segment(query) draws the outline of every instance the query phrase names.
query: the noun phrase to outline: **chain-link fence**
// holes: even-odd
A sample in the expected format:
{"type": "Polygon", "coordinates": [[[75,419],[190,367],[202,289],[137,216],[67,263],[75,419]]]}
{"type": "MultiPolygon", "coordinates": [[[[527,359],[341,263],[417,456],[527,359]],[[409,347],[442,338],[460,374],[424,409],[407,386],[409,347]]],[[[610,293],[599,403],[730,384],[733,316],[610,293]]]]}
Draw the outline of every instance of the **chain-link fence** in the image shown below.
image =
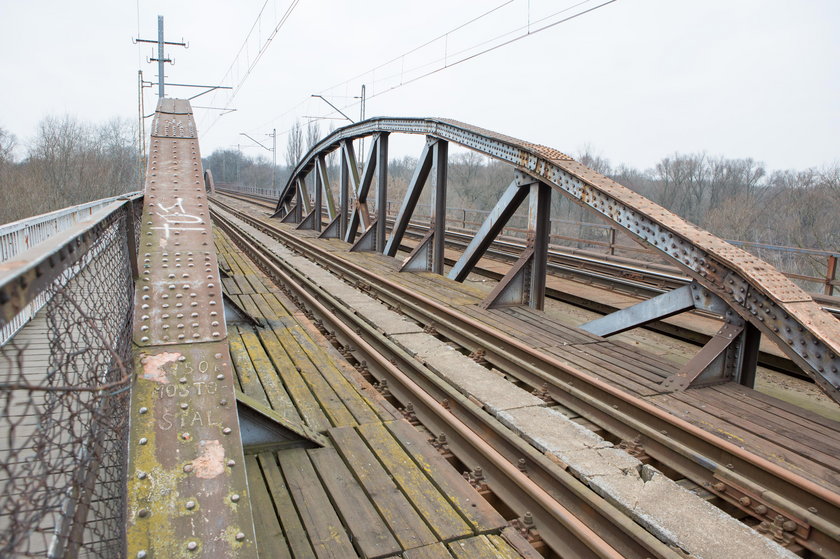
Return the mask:
{"type": "Polygon", "coordinates": [[[82,557],[115,558],[124,556],[126,440],[131,366],[130,344],[134,286],[129,253],[129,235],[135,240],[134,219],[128,218],[134,204],[127,202],[88,246],[87,252],[59,275],[46,291],[48,301],[36,316],[0,348],[0,557],[82,557]]]}

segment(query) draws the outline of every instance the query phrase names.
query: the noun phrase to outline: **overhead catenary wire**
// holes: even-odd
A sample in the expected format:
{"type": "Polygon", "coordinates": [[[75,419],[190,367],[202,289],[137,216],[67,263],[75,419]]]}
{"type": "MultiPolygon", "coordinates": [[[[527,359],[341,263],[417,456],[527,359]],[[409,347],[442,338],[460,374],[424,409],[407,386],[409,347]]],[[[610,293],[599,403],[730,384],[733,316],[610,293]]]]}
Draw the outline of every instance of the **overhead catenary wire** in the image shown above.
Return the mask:
{"type": "MultiPolygon", "coordinates": [[[[370,85],[372,93],[367,95],[367,99],[375,98],[455,66],[577,18],[613,3],[618,0],[607,0],[558,20],[547,23],[540,27],[534,27],[593,1],[583,0],[535,20],[531,20],[529,11],[527,25],[516,27],[493,37],[476,43],[468,47],[406,70],[402,69],[397,73],[381,76],[370,85]],[[377,91],[376,85],[400,75],[407,74],[430,67],[434,68],[393,85],[377,91]],[[479,48],[507,37],[511,37],[502,42],[487,47],[477,52],[472,52],[479,48]],[[452,59],[466,53],[471,53],[460,58],[452,59]]],[[[321,91],[321,95],[341,87],[346,87],[365,76],[371,74],[388,66],[423,48],[428,46],[506,6],[515,0],[509,0],[492,8],[449,30],[387,61],[321,91]]],[[[296,111],[307,102],[308,98],[302,100],[292,108],[248,130],[255,131],[275,122],[296,111]]],[[[359,102],[350,102],[339,108],[347,109],[357,106],[359,102]]],[[[332,115],[335,111],[329,111],[320,116],[324,117],[332,115]]]]}
{"type": "MultiPolygon", "coordinates": [[[[257,64],[265,53],[273,40],[287,21],[301,0],[293,0],[264,42],[258,37],[259,48],[253,59],[248,61],[248,67],[235,86],[224,104],[224,109],[229,109],[231,104],[239,92],[257,64]]],[[[220,83],[224,83],[239,60],[244,50],[247,58],[250,58],[248,48],[249,41],[256,28],[261,36],[261,19],[269,0],[266,0],[261,8],[242,45],[227,70],[220,83]]],[[[205,134],[211,130],[213,126],[217,123],[221,115],[216,115],[215,119],[208,125],[204,131],[205,134]]]]}

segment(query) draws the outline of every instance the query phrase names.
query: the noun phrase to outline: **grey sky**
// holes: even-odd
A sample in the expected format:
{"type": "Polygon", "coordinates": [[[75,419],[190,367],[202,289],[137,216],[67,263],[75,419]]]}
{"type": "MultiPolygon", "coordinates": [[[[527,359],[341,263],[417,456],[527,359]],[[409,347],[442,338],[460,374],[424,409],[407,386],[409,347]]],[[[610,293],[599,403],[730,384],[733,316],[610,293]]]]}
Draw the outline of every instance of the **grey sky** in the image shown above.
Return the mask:
{"type": "MultiPolygon", "coordinates": [[[[369,96],[366,115],[439,116],[453,118],[574,153],[587,144],[613,161],[646,168],[668,153],[702,151],[734,157],[755,157],[774,169],[819,166],[840,161],[838,134],[840,127],[840,3],[835,1],[733,0],[623,0],[391,91],[386,89],[413,76],[459,59],[459,52],[522,26],[541,27],[539,20],[581,0],[514,0],[480,20],[376,72],[365,72],[495,7],[505,1],[301,0],[233,99],[227,94],[201,96],[194,105],[232,106],[238,110],[217,119],[218,111],[196,109],[203,152],[250,142],[239,135],[243,131],[265,142],[273,126],[282,134],[300,116],[329,114],[329,106],[309,95],[322,92],[354,118],[359,114],[352,98],[366,82],[369,96]]],[[[148,80],[155,80],[156,66],[144,63],[152,46],[137,47],[129,40],[138,34],[138,4],[131,1],[3,1],[0,10],[0,43],[3,52],[0,124],[26,142],[43,116],[67,113],[92,122],[114,117],[137,118],[137,64],[148,80]]],[[[139,1],[139,33],[144,38],[156,38],[156,15],[165,15],[168,40],[187,40],[191,48],[167,48],[176,65],[166,67],[169,82],[236,84],[291,0],[267,0],[265,11],[238,63],[233,60],[266,0],[139,1]]],[[[154,89],[145,90],[147,112],[155,106],[154,89]]],[[[602,0],[591,0],[565,14],[600,4],[602,0]]],[[[170,89],[173,96],[188,96],[196,91],[170,89]]]]}

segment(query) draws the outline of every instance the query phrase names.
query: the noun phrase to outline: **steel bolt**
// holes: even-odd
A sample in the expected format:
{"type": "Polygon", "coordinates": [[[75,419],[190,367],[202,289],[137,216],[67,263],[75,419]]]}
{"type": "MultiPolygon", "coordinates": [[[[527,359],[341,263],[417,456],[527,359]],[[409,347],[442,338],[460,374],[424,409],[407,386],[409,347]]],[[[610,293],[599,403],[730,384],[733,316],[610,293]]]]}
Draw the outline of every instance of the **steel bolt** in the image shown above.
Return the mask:
{"type": "Polygon", "coordinates": [[[148,441],[147,442],[147,438],[143,437],[139,440],[139,444],[142,445],[146,445],[148,441]]]}
{"type": "Polygon", "coordinates": [[[235,460],[231,459],[227,461],[227,466],[230,467],[234,467],[236,464],[235,460]]]}
{"type": "Polygon", "coordinates": [[[245,539],[245,535],[243,532],[239,532],[235,535],[235,539],[238,541],[242,541],[245,539]]]}
{"type": "Polygon", "coordinates": [[[235,503],[239,501],[240,499],[240,495],[238,494],[233,494],[231,497],[231,501],[235,503]]]}
{"type": "Polygon", "coordinates": [[[138,516],[141,518],[145,518],[149,516],[149,511],[146,509],[140,509],[138,513],[138,516]]]}
{"type": "Polygon", "coordinates": [[[190,473],[193,471],[193,467],[191,464],[187,464],[183,467],[183,471],[186,473],[190,473]]]}
{"type": "Polygon", "coordinates": [[[192,510],[194,509],[196,505],[195,501],[190,500],[188,501],[187,501],[185,506],[187,510],[192,510]]]}
{"type": "Polygon", "coordinates": [[[140,414],[145,414],[148,412],[148,408],[144,407],[142,407],[138,410],[140,414]]]}
{"type": "Polygon", "coordinates": [[[225,427],[222,432],[226,435],[228,435],[232,432],[231,428],[227,427],[225,427]]]}
{"type": "Polygon", "coordinates": [[[138,559],[146,559],[147,555],[147,553],[145,550],[141,550],[137,552],[136,557],[138,559]]]}
{"type": "Polygon", "coordinates": [[[192,541],[187,544],[187,548],[189,551],[193,551],[197,549],[198,548],[198,544],[196,542],[192,541]]]}

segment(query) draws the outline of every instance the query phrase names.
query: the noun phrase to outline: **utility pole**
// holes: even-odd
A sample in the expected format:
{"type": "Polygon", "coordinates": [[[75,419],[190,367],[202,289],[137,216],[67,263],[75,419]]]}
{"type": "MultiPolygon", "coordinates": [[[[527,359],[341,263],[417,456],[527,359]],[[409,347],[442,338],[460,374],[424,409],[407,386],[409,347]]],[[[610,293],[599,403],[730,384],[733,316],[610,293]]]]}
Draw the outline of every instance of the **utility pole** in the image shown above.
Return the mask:
{"type": "Polygon", "coordinates": [[[272,170],[272,187],[276,192],[276,156],[277,152],[276,147],[276,140],[277,138],[276,129],[275,127],[270,135],[272,138],[272,142],[273,163],[272,170]]]}
{"type": "MultiPolygon", "coordinates": [[[[366,90],[365,84],[362,84],[361,88],[361,92],[360,113],[360,122],[365,120],[365,112],[366,90]]],[[[359,160],[361,165],[364,166],[364,138],[360,138],[359,160]]]]}
{"type": "Polygon", "coordinates": [[[187,43],[183,42],[168,42],[164,40],[164,16],[158,15],[158,36],[157,40],[143,39],[136,39],[135,42],[151,43],[157,45],[157,58],[149,58],[148,61],[156,61],[158,64],[158,94],[160,99],[164,98],[164,86],[165,82],[164,75],[164,62],[173,63],[172,59],[166,57],[164,51],[164,45],[168,45],[188,47],[187,43]]]}

